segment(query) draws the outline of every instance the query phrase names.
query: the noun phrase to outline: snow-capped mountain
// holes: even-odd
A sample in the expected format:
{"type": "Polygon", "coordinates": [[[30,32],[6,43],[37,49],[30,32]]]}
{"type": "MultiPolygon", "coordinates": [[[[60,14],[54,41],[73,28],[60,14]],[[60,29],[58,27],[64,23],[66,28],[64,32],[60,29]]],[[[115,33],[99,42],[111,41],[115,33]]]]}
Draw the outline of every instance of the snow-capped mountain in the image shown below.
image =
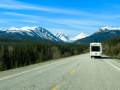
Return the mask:
{"type": "Polygon", "coordinates": [[[55,37],[52,33],[45,29],[39,26],[29,27],[28,26],[26,27],[19,28],[13,27],[5,28],[1,30],[0,31],[0,35],[1,37],[14,38],[29,38],[27,37],[40,38],[54,41],[61,41],[59,38],[55,37]]]}
{"type": "Polygon", "coordinates": [[[66,42],[70,42],[71,40],[69,36],[70,35],[65,35],[60,32],[59,32],[54,35],[63,41],[66,42]]]}
{"type": "Polygon", "coordinates": [[[89,35],[83,34],[85,33],[80,33],[80,34],[73,38],[68,35],[65,35],[60,32],[59,32],[54,35],[63,41],[66,42],[73,42],[80,39],[87,37],[89,35]]]}
{"type": "Polygon", "coordinates": [[[118,27],[116,27],[105,26],[101,28],[95,33],[101,32],[105,32],[112,31],[116,31],[120,30],[120,27],[116,28],[118,27]]]}
{"type": "Polygon", "coordinates": [[[80,34],[70,40],[74,41],[87,37],[89,35],[82,33],[80,33],[80,34]]]}
{"type": "Polygon", "coordinates": [[[93,34],[85,38],[81,39],[75,42],[78,43],[87,43],[88,44],[95,41],[102,42],[106,40],[109,40],[118,36],[120,36],[120,28],[118,27],[119,28],[106,26],[104,27],[103,27],[99,29],[93,34]]]}

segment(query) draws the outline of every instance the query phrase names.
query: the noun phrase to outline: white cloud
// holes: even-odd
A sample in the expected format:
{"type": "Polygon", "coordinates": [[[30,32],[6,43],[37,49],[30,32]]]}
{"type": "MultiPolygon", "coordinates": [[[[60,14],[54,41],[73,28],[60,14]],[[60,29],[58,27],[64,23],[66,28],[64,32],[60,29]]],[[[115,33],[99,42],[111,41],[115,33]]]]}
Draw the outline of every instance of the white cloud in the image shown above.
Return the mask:
{"type": "Polygon", "coordinates": [[[89,16],[93,16],[94,15],[83,11],[78,10],[68,9],[63,8],[63,9],[55,7],[49,7],[39,6],[32,4],[22,2],[13,0],[1,0],[0,4],[0,8],[8,9],[17,10],[35,10],[47,12],[56,13],[66,14],[75,15],[89,16]]]}
{"type": "Polygon", "coordinates": [[[64,25],[71,27],[80,29],[83,28],[84,29],[85,28],[94,27],[98,27],[108,25],[116,25],[116,22],[107,21],[101,20],[85,19],[84,20],[78,19],[48,19],[48,21],[55,22],[53,23],[64,25]]]}
{"type": "Polygon", "coordinates": [[[11,20],[6,19],[0,19],[0,23],[7,23],[11,20]]]}
{"type": "Polygon", "coordinates": [[[26,20],[22,20],[20,21],[31,23],[39,23],[36,21],[26,20]]]}
{"type": "Polygon", "coordinates": [[[2,14],[5,14],[5,15],[18,16],[18,18],[17,17],[13,19],[15,21],[17,20],[17,21],[19,20],[19,21],[29,22],[29,23],[31,22],[31,23],[37,23],[41,21],[46,21],[47,19],[46,17],[38,16],[37,15],[30,15],[30,14],[29,15],[27,14],[16,13],[16,12],[2,12],[2,14]],[[23,17],[22,20],[21,20],[21,18],[19,18],[19,17],[23,17]],[[23,19],[24,18],[24,19],[23,19]]]}
{"type": "Polygon", "coordinates": [[[120,18],[120,14],[116,15],[101,15],[102,19],[114,19],[112,20],[120,18]]]}
{"type": "MultiPolygon", "coordinates": [[[[104,19],[113,19],[120,18],[120,17],[119,13],[118,15],[116,15],[112,14],[114,15],[110,14],[109,15],[101,14],[89,13],[84,11],[78,10],[69,9],[65,8],[50,7],[39,6],[32,4],[22,2],[13,0],[1,0],[0,3],[0,8],[10,9],[15,10],[35,10],[47,12],[52,13],[58,13],[70,15],[74,15],[81,16],[89,18],[104,19]]],[[[120,6],[115,6],[119,8],[120,6]]]]}
{"type": "Polygon", "coordinates": [[[13,12],[2,12],[2,14],[10,15],[17,16],[26,17],[30,18],[35,17],[39,17],[35,15],[32,15],[24,14],[13,12]]]}
{"type": "MultiPolygon", "coordinates": [[[[44,22],[48,23],[49,25],[52,23],[54,23],[55,27],[53,26],[51,25],[51,27],[54,27],[54,28],[58,26],[58,27],[62,28],[61,27],[63,28],[64,26],[64,30],[66,28],[72,28],[82,30],[95,30],[97,26],[98,27],[100,28],[102,26],[112,26],[116,25],[115,26],[119,24],[116,22],[111,21],[107,20],[95,19],[92,18],[88,19],[83,19],[69,18],[62,18],[64,19],[59,18],[55,19],[48,17],[43,17],[35,15],[22,14],[13,12],[3,12],[3,14],[18,16],[27,18],[27,21],[26,19],[24,20],[19,20],[22,21],[32,23],[37,23],[41,21],[44,22]]],[[[47,25],[46,26],[47,28],[47,25]]]]}

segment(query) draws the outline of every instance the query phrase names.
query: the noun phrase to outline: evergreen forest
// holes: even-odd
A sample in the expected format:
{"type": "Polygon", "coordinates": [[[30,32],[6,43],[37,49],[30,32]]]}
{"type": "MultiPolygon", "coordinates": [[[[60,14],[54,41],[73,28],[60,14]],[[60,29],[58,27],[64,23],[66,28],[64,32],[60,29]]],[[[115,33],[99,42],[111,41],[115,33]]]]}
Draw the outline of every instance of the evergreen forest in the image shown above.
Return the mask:
{"type": "Polygon", "coordinates": [[[112,57],[113,58],[120,59],[120,36],[117,37],[110,40],[104,41],[103,44],[103,51],[105,55],[108,55],[112,57]]]}
{"type": "Polygon", "coordinates": [[[37,43],[39,42],[35,43],[27,44],[28,43],[22,44],[18,44],[18,43],[16,44],[11,42],[12,44],[7,43],[1,44],[0,45],[0,71],[8,70],[11,69],[15,68],[22,67],[33,64],[45,62],[51,60],[67,57],[80,54],[83,53],[85,53],[88,48],[88,46],[86,45],[79,44],[81,45],[75,44],[62,44],[58,43],[60,44],[50,43],[37,43]]]}

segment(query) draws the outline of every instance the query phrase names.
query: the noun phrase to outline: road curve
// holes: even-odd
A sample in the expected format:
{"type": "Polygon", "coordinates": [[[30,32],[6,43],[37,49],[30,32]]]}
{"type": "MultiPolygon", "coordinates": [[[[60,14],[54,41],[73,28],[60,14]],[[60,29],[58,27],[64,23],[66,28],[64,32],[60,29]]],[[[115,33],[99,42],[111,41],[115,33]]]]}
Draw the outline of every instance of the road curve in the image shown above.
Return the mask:
{"type": "Polygon", "coordinates": [[[90,58],[90,57],[89,53],[85,54],[66,58],[55,60],[50,61],[38,64],[32,65],[25,67],[15,69],[2,72],[0,72],[0,90],[120,90],[120,61],[118,60],[112,59],[108,57],[104,56],[100,59],[101,58],[90,58]]]}

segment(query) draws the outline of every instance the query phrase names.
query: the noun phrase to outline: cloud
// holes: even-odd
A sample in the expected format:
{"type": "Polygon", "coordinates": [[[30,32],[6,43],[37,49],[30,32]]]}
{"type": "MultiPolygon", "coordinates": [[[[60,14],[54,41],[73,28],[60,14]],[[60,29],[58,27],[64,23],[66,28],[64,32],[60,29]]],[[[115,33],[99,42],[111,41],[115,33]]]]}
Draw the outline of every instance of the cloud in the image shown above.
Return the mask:
{"type": "Polygon", "coordinates": [[[107,24],[108,26],[108,24],[111,25],[116,24],[115,22],[106,21],[91,19],[83,19],[85,20],[77,19],[49,19],[47,20],[57,24],[65,25],[71,27],[80,29],[83,28],[91,27],[92,26],[93,27],[100,26],[98,27],[103,26],[107,24]]]}
{"type": "Polygon", "coordinates": [[[114,19],[112,20],[120,18],[120,14],[116,14],[118,15],[101,15],[102,18],[100,19],[109,19],[107,20],[112,19],[114,19]]]}
{"type": "Polygon", "coordinates": [[[6,19],[0,19],[0,23],[7,23],[11,20],[6,19]]]}
{"type": "Polygon", "coordinates": [[[31,23],[39,23],[36,21],[26,20],[22,20],[20,21],[31,23]]]}
{"type": "Polygon", "coordinates": [[[27,21],[26,19],[24,20],[20,20],[22,21],[32,23],[37,23],[41,21],[47,23],[53,27],[52,24],[53,22],[55,26],[57,26],[66,28],[70,27],[68,28],[82,29],[89,30],[92,26],[92,28],[94,27],[97,28],[95,27],[107,26],[105,25],[109,26],[118,25],[118,24],[119,23],[108,20],[106,20],[91,18],[87,19],[89,18],[85,19],[87,18],[82,19],[70,18],[61,18],[63,19],[59,18],[55,19],[49,17],[45,17],[34,15],[23,14],[12,12],[3,12],[3,14],[18,16],[27,18],[27,21]]]}
{"type": "MultiPolygon", "coordinates": [[[[62,8],[52,7],[39,6],[32,4],[22,2],[13,0],[1,0],[0,3],[0,8],[8,9],[17,10],[33,10],[46,12],[51,13],[65,14],[70,15],[74,15],[81,16],[85,18],[87,17],[88,18],[104,19],[108,19],[106,20],[111,19],[115,19],[120,18],[120,15],[116,15],[108,14],[110,15],[100,14],[102,13],[99,14],[91,13],[79,10],[70,9],[66,8],[62,8]]],[[[120,8],[120,6],[116,5],[114,6],[120,8]]]]}
{"type": "Polygon", "coordinates": [[[48,19],[45,17],[34,15],[29,15],[31,14],[27,15],[29,14],[24,14],[13,12],[2,12],[2,14],[14,16],[18,16],[18,18],[14,18],[13,20],[17,20],[15,19],[22,21],[27,22],[38,23],[40,21],[46,21],[48,19]],[[26,18],[21,20],[20,16],[21,17],[22,17],[26,18]]]}
{"type": "Polygon", "coordinates": [[[1,0],[0,4],[0,8],[6,9],[19,10],[35,10],[47,12],[52,13],[57,13],[66,14],[77,15],[88,16],[92,16],[92,14],[82,11],[78,10],[68,9],[63,8],[61,9],[62,8],[50,7],[39,6],[32,4],[26,3],[18,1],[12,0],[1,0]]]}
{"type": "Polygon", "coordinates": [[[39,16],[32,15],[24,14],[13,12],[2,12],[2,14],[4,14],[16,16],[27,17],[31,18],[33,17],[37,17],[39,16]]]}

